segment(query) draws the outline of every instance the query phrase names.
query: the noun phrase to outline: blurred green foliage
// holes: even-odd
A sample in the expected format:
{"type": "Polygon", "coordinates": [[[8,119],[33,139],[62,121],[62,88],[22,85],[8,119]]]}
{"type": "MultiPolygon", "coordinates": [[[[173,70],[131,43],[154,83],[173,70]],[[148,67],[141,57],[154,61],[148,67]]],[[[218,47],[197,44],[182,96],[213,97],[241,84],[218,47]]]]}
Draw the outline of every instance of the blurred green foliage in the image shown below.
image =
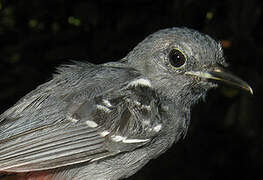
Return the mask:
{"type": "Polygon", "coordinates": [[[80,19],[77,18],[72,16],[69,16],[68,19],[68,23],[75,26],[80,26],[81,23],[80,19]]]}

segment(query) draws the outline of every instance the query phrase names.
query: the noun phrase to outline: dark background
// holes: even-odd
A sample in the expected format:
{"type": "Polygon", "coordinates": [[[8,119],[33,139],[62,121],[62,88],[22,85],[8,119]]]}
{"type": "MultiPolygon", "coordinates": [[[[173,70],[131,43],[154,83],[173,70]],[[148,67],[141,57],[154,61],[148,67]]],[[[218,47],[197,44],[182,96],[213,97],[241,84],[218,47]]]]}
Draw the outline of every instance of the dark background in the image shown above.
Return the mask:
{"type": "Polygon", "coordinates": [[[261,116],[262,94],[262,79],[261,62],[263,55],[262,12],[263,2],[259,0],[223,0],[219,1],[199,0],[129,0],[81,0],[77,1],[69,0],[34,0],[30,1],[0,0],[0,113],[5,110],[38,85],[50,79],[52,73],[59,64],[66,63],[69,59],[80,60],[85,60],[95,63],[100,63],[118,60],[125,56],[133,47],[148,35],[160,29],[176,26],[185,26],[196,29],[210,35],[223,43],[227,60],[230,64],[230,70],[248,82],[254,89],[256,95],[252,96],[238,90],[221,87],[209,93],[205,103],[200,103],[193,108],[192,121],[189,131],[185,139],[173,146],[169,151],[150,163],[138,173],[129,179],[134,180],[167,179],[187,180],[192,179],[212,180],[231,179],[262,179],[263,147],[263,120],[261,116]]]}

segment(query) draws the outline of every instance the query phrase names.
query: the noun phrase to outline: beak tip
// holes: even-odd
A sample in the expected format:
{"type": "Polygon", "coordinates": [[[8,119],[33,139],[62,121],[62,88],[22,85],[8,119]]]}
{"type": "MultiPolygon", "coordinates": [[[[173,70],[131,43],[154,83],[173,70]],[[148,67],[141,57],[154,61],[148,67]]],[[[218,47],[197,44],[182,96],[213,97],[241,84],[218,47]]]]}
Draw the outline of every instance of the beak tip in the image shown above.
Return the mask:
{"type": "Polygon", "coordinates": [[[225,83],[226,84],[230,85],[237,88],[244,90],[248,92],[252,95],[254,95],[254,92],[250,85],[241,79],[234,75],[225,71],[224,70],[219,68],[215,68],[214,70],[206,72],[198,71],[191,71],[184,73],[186,74],[201,77],[203,78],[212,80],[225,83]]]}
{"type": "Polygon", "coordinates": [[[249,86],[247,90],[248,90],[251,95],[254,95],[254,93],[253,89],[249,86]]]}

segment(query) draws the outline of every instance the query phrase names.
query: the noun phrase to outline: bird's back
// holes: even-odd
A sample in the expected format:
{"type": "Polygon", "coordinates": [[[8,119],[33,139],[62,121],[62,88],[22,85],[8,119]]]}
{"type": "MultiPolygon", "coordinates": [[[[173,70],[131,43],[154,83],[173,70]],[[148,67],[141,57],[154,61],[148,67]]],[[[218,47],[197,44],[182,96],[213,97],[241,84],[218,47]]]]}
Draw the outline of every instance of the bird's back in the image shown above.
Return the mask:
{"type": "MultiPolygon", "coordinates": [[[[81,63],[77,63],[58,68],[58,74],[54,75],[52,80],[38,87],[24,97],[0,116],[0,142],[1,146],[0,153],[0,171],[25,173],[29,172],[29,176],[36,176],[37,172],[46,172],[52,177],[63,177],[79,179],[90,177],[101,179],[108,177],[115,179],[133,174],[151,159],[165,150],[173,143],[175,136],[166,139],[167,130],[164,134],[158,132],[166,126],[163,118],[169,118],[160,101],[160,97],[151,86],[149,81],[134,69],[126,67],[122,67],[122,63],[116,63],[101,65],[96,65],[81,63]],[[155,139],[156,135],[162,137],[155,139]]],[[[166,108],[172,104],[168,103],[166,108]]]]}

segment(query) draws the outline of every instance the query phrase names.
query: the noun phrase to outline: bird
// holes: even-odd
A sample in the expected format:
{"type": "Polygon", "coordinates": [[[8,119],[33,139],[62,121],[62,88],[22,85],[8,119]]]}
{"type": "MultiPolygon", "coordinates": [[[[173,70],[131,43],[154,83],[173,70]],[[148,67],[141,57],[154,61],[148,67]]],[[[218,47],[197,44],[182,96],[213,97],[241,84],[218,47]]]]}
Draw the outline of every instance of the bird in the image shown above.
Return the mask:
{"type": "Polygon", "coordinates": [[[133,49],[121,60],[98,64],[74,61],[58,67],[51,80],[41,85],[23,97],[15,104],[0,115],[0,174],[16,174],[19,179],[36,180],[113,180],[122,179],[132,176],[151,160],[162,154],[180,139],[186,135],[189,126],[192,106],[204,98],[209,90],[221,84],[229,85],[246,91],[253,94],[251,86],[245,81],[226,70],[228,66],[224,57],[222,46],[208,35],[186,27],[174,27],[160,30],[148,36],[133,49]]]}

